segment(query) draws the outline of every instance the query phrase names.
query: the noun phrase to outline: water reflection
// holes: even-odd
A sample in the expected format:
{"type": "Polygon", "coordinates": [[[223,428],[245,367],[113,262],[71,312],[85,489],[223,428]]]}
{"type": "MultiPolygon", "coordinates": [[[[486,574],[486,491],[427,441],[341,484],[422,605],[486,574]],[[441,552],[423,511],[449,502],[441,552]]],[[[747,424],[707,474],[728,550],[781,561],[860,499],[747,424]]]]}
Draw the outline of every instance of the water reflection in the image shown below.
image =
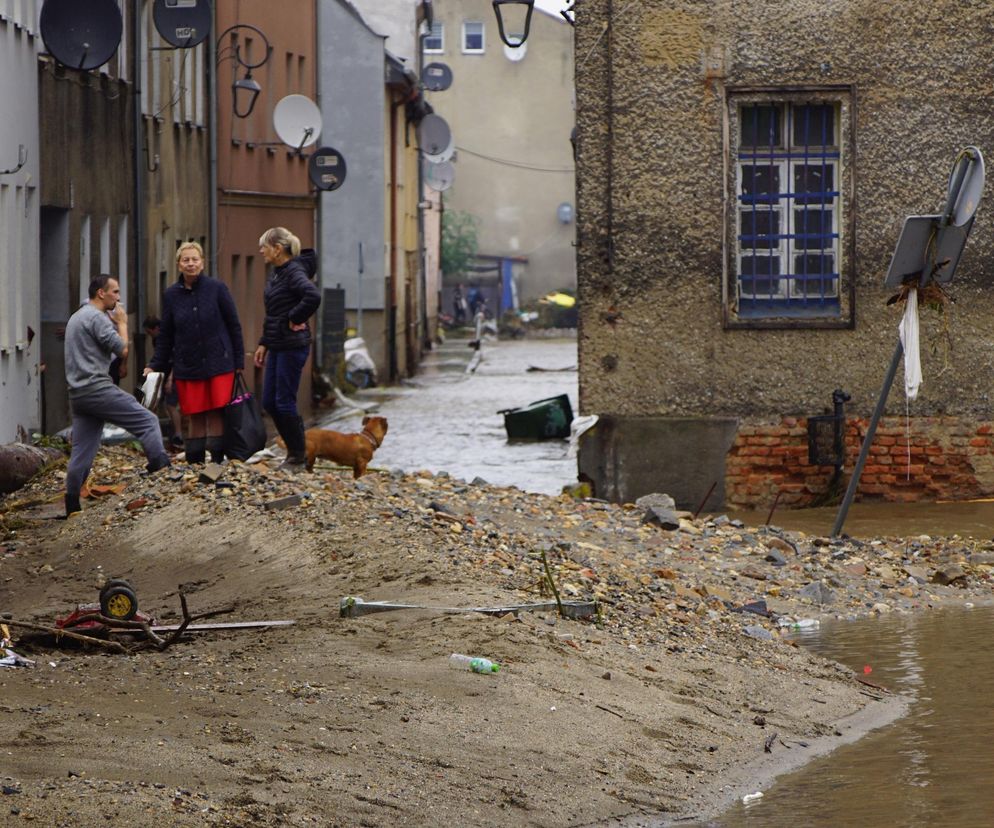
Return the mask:
{"type": "MultiPolygon", "coordinates": [[[[470,481],[479,476],[495,485],[516,486],[527,491],[558,495],[564,484],[576,482],[576,461],[567,456],[568,445],[564,440],[508,444],[500,409],[522,406],[537,400],[566,392],[577,412],[577,372],[564,370],[576,366],[576,340],[537,340],[501,342],[485,345],[483,358],[474,374],[464,372],[473,353],[464,340],[453,340],[427,355],[415,380],[407,387],[385,390],[378,413],[389,418],[389,433],[374,459],[374,466],[410,470],[446,471],[454,477],[470,481]],[[529,371],[529,366],[547,370],[529,371]]],[[[359,430],[359,415],[327,426],[336,430],[359,430]]]]}
{"type": "Polygon", "coordinates": [[[994,629],[994,607],[968,610],[950,610],[921,616],[826,624],[817,632],[804,636],[805,646],[822,656],[837,660],[859,672],[870,665],[874,681],[914,699],[909,715],[893,725],[817,760],[778,781],[759,802],[749,807],[738,805],[711,825],[731,828],[862,825],[923,827],[928,826],[981,826],[994,824],[994,789],[987,783],[994,771],[993,730],[990,701],[994,679],[994,663],[989,654],[989,642],[994,629]]]}

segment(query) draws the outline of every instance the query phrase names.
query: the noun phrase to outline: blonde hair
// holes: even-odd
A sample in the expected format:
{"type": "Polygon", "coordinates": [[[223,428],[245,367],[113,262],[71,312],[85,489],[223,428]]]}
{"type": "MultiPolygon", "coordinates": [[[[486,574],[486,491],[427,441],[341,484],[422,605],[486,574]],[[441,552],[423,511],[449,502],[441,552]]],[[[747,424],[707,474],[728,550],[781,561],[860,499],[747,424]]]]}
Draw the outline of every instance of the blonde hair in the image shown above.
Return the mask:
{"type": "Polygon", "coordinates": [[[183,252],[188,249],[192,249],[196,250],[201,259],[205,259],[204,251],[200,243],[193,241],[188,241],[180,244],[176,253],[176,261],[178,264],[183,252]]]}
{"type": "Polygon", "coordinates": [[[284,227],[273,227],[264,232],[260,238],[259,242],[260,246],[266,245],[282,247],[288,253],[294,257],[300,254],[301,246],[300,239],[284,227]]]}

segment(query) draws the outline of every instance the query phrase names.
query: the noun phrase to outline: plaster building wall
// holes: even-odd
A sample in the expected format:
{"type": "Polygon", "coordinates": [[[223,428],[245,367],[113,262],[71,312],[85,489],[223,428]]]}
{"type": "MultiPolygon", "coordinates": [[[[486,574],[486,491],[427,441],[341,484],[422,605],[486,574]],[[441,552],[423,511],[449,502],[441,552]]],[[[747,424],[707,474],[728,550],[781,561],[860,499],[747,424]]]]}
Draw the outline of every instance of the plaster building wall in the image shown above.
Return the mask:
{"type": "MultiPolygon", "coordinates": [[[[161,316],[163,292],[179,277],[174,254],[181,241],[196,240],[209,252],[209,154],[207,72],[207,42],[190,49],[162,49],[166,44],[157,33],[151,16],[152,2],[145,0],[142,6],[144,38],[141,85],[142,127],[141,148],[144,166],[144,265],[142,271],[146,301],[144,315],[161,316]]],[[[144,345],[146,363],[152,356],[151,341],[145,338],[144,345]]],[[[136,339],[140,339],[142,318],[134,318],[136,339]]],[[[212,263],[207,263],[207,273],[217,273],[212,263]]]]}
{"type": "MultiPolygon", "coordinates": [[[[428,347],[436,332],[440,284],[437,264],[440,250],[440,218],[438,213],[431,214],[431,205],[439,201],[439,194],[423,186],[419,198],[418,165],[419,157],[415,132],[404,120],[404,165],[411,180],[404,184],[406,209],[412,211],[415,234],[404,254],[406,262],[414,255],[414,269],[404,277],[413,280],[404,290],[413,290],[414,311],[408,321],[402,344],[409,367],[405,373],[411,373],[418,362],[423,347],[428,347]],[[420,227],[417,220],[419,208],[422,212],[420,227]],[[407,339],[413,340],[413,351],[407,339]]],[[[428,3],[423,0],[354,0],[352,4],[370,30],[384,36],[387,54],[408,73],[408,83],[419,75],[422,61],[419,56],[420,36],[428,31],[423,21],[428,3]]]]}
{"type": "Polygon", "coordinates": [[[321,193],[320,246],[323,287],[344,287],[350,327],[358,327],[358,312],[361,307],[361,333],[382,376],[388,364],[386,312],[389,303],[386,293],[389,256],[387,249],[387,132],[389,121],[384,115],[384,87],[385,65],[384,38],[370,28],[351,4],[337,0],[319,5],[320,68],[319,87],[323,119],[322,143],[335,148],[345,156],[348,173],[345,183],[336,191],[321,193]]]}
{"type": "Polygon", "coordinates": [[[521,300],[533,299],[555,289],[575,287],[574,223],[564,224],[556,217],[561,202],[575,206],[574,169],[570,137],[574,123],[573,100],[573,29],[562,19],[535,9],[527,42],[512,54],[521,60],[511,61],[499,36],[492,4],[483,0],[437,0],[434,19],[443,26],[443,49],[425,54],[425,62],[440,61],[449,65],[455,78],[449,90],[426,94],[434,110],[448,121],[456,142],[456,180],[444,196],[446,210],[462,210],[479,218],[479,252],[490,255],[527,258],[528,263],[514,268],[521,300]],[[466,21],[483,25],[484,47],[481,53],[465,53],[462,38],[463,25],[466,21]]]}
{"type": "MultiPolygon", "coordinates": [[[[64,369],[64,345],[60,334],[71,314],[86,300],[89,281],[103,272],[122,276],[122,301],[129,312],[129,326],[133,332],[141,321],[131,303],[135,291],[130,254],[134,228],[129,223],[134,201],[133,150],[134,144],[132,87],[128,82],[128,47],[127,42],[107,65],[89,73],[68,69],[41,55],[38,60],[40,140],[40,227],[41,349],[46,368],[43,377],[43,429],[51,434],[70,424],[64,369]]],[[[131,358],[126,386],[133,383],[135,359],[131,358]]]]}
{"type": "Polygon", "coordinates": [[[438,319],[442,296],[441,245],[442,194],[426,187],[423,200],[429,205],[424,209],[425,293],[427,324],[427,335],[432,341],[436,338],[439,327],[438,319]]]}
{"type": "Polygon", "coordinates": [[[416,20],[417,10],[423,0],[356,0],[352,3],[370,29],[384,37],[386,50],[404,62],[412,70],[416,71],[417,45],[417,36],[418,28],[416,20]]]}
{"type": "MultiPolygon", "coordinates": [[[[251,367],[251,356],[261,335],[264,316],[263,291],[268,273],[259,251],[258,237],[271,226],[284,226],[300,238],[302,247],[315,247],[316,201],[307,173],[307,157],[314,146],[299,154],[281,142],[272,124],[275,105],[288,94],[302,94],[314,100],[317,96],[317,11],[313,2],[294,3],[292,12],[264,0],[240,0],[236,3],[217,4],[216,31],[223,32],[235,23],[252,24],[264,32],[273,50],[268,61],[252,73],[262,90],[248,118],[234,117],[232,102],[232,83],[246,73],[234,60],[221,60],[218,69],[218,258],[212,272],[227,283],[237,303],[246,345],[246,378],[261,392],[262,371],[251,367]]],[[[266,48],[258,35],[243,28],[225,34],[219,52],[238,43],[247,62],[259,62],[266,48]]],[[[298,397],[302,412],[311,409],[311,362],[305,367],[298,397]]]]}
{"type": "Polygon", "coordinates": [[[0,100],[3,104],[4,116],[0,123],[0,171],[10,171],[0,175],[0,296],[4,297],[0,303],[0,444],[23,438],[41,425],[40,391],[41,379],[39,368],[41,345],[39,270],[39,167],[37,51],[40,42],[34,5],[0,2],[0,100]]]}
{"type": "MultiPolygon", "coordinates": [[[[831,470],[806,463],[806,419],[829,409],[835,387],[851,394],[850,423],[863,421],[871,414],[895,346],[902,304],[887,307],[884,277],[905,215],[934,212],[944,199],[948,173],[958,149],[971,144],[994,153],[994,111],[990,106],[994,52],[989,4],[852,1],[828,4],[790,0],[778,4],[649,0],[631,5],[609,0],[587,0],[576,14],[577,54],[586,56],[577,76],[581,410],[604,417],[582,446],[580,465],[602,496],[628,500],[650,491],[668,490],[684,506],[697,507],[714,481],[710,505],[770,503],[779,492],[802,504],[824,494],[831,470]],[[761,102],[834,106],[838,125],[835,188],[841,212],[837,227],[838,308],[822,317],[752,316],[736,284],[737,207],[742,191],[733,150],[743,134],[743,106],[761,102]]],[[[865,496],[902,498],[991,494],[994,486],[988,442],[994,362],[989,336],[994,300],[994,236],[987,199],[982,203],[944,313],[922,309],[923,387],[911,410],[912,481],[887,449],[865,496]],[[964,465],[949,471],[949,457],[964,465]]],[[[906,405],[898,382],[885,413],[900,416],[906,405]]]]}

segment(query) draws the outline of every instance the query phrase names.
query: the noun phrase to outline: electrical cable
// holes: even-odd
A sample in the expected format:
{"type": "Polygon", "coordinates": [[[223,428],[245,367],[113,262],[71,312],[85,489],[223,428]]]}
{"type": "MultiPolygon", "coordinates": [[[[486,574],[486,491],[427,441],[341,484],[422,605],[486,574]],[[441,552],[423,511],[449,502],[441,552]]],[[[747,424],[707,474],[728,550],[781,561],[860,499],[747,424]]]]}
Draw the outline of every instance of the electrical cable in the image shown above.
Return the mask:
{"type": "Polygon", "coordinates": [[[575,167],[547,167],[498,157],[474,151],[462,146],[456,146],[457,150],[492,162],[508,166],[542,172],[569,173],[575,172],[575,167]]]}

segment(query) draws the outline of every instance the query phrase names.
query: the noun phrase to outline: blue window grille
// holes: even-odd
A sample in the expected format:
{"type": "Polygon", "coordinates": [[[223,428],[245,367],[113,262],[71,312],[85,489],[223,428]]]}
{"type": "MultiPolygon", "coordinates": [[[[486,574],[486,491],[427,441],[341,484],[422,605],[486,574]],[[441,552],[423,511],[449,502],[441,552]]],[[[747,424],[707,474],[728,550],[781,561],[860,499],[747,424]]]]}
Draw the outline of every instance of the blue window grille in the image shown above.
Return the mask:
{"type": "Polygon", "coordinates": [[[840,195],[839,106],[833,103],[768,102],[740,104],[736,156],[736,267],[738,313],[740,317],[818,317],[839,315],[840,195]]]}

